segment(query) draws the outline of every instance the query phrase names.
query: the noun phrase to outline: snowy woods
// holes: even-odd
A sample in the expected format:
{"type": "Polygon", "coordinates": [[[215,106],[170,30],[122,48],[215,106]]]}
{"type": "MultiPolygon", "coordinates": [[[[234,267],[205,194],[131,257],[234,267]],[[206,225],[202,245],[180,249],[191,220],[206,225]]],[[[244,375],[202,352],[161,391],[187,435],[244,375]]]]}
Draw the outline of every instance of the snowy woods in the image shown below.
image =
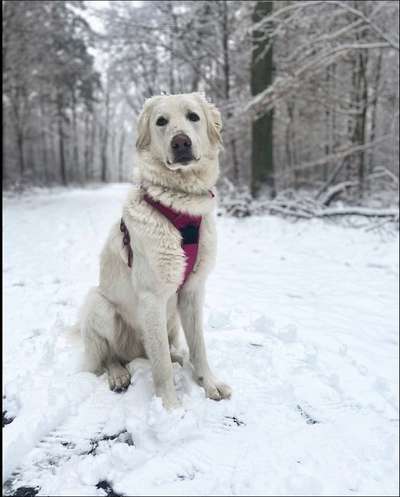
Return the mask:
{"type": "Polygon", "coordinates": [[[90,2],[74,1],[17,1],[3,1],[3,186],[38,185],[128,181],[132,178],[136,120],[145,99],[153,94],[202,91],[222,110],[224,122],[224,147],[221,184],[235,195],[291,198],[299,191],[312,191],[312,198],[326,206],[338,198],[360,206],[375,197],[380,199],[379,207],[392,206],[398,186],[399,140],[398,136],[399,104],[399,3],[391,1],[201,1],[90,2]],[[389,192],[390,202],[382,193],[389,192]]]}
{"type": "MultiPolygon", "coordinates": [[[[111,1],[3,0],[3,301],[3,496],[282,495],[395,496],[399,487],[399,233],[398,229],[399,127],[399,2],[350,0],[282,1],[111,1]],[[146,99],[154,94],[201,91],[221,109],[224,127],[216,222],[218,237],[217,260],[204,292],[204,319],[198,319],[197,333],[203,329],[209,364],[233,390],[233,397],[216,402],[206,397],[203,375],[195,375],[191,362],[169,364],[181,408],[167,412],[157,394],[150,360],[139,356],[126,364],[132,381],[124,394],[110,390],[107,373],[96,375],[86,370],[80,333],[83,301],[99,280],[99,254],[115,257],[103,242],[112,239],[124,260],[125,236],[117,227],[128,211],[137,215],[132,198],[137,118],[146,99]]],[[[182,264],[185,250],[178,254],[179,233],[154,257],[151,244],[158,243],[158,233],[172,232],[172,226],[153,230],[150,212],[142,226],[155,234],[140,244],[139,228],[131,230],[132,274],[143,274],[136,261],[182,264]]],[[[126,293],[126,306],[148,317],[149,329],[157,329],[157,306],[144,313],[141,304],[163,294],[163,275],[157,269],[154,296],[143,275],[144,298],[136,305],[126,293]]],[[[105,312],[92,320],[110,324],[105,337],[116,331],[130,344],[140,345],[131,327],[122,328],[123,307],[108,320],[105,312]]],[[[210,242],[213,230],[205,220],[196,271],[214,249],[210,242]]],[[[175,319],[161,318],[155,342],[161,342],[175,319]]],[[[130,274],[118,259],[109,278],[114,286],[122,273],[130,274]]]]}

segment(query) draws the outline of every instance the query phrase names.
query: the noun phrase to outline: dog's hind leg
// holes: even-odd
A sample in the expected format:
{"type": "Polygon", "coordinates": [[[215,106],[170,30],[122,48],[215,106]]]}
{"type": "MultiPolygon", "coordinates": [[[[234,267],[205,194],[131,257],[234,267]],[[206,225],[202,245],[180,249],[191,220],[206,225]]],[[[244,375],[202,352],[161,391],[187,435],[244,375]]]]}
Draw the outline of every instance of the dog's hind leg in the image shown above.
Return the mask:
{"type": "Polygon", "coordinates": [[[127,369],[123,365],[123,361],[117,352],[118,347],[115,341],[118,334],[118,327],[121,326],[121,320],[117,314],[115,308],[100,292],[96,287],[89,292],[81,312],[80,326],[85,349],[85,355],[88,369],[93,372],[100,373],[106,370],[111,390],[120,391],[124,390],[130,385],[130,375],[127,369]]]}

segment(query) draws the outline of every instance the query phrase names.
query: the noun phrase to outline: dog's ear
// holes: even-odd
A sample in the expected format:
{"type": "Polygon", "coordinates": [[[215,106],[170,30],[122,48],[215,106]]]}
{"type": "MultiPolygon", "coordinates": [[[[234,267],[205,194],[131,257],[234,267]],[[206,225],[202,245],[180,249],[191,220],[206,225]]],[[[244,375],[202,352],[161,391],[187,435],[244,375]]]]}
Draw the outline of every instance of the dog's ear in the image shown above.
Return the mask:
{"type": "Polygon", "coordinates": [[[152,109],[155,103],[159,96],[149,98],[145,102],[141,113],[139,116],[137,126],[137,134],[136,147],[138,151],[143,150],[150,145],[150,118],[152,109]]]}
{"type": "Polygon", "coordinates": [[[222,128],[222,123],[221,114],[214,104],[210,103],[206,98],[204,94],[199,92],[200,93],[195,93],[196,98],[200,101],[205,113],[207,121],[207,130],[209,138],[211,143],[215,145],[217,144],[222,145],[222,138],[221,134],[222,128]]]}

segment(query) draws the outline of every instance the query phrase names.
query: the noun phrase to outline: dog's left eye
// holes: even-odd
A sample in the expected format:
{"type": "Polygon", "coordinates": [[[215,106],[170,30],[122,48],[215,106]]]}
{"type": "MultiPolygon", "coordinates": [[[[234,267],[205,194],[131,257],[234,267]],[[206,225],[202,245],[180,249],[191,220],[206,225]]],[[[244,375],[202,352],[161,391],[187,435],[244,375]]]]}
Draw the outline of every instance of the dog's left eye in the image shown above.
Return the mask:
{"type": "Polygon", "coordinates": [[[168,120],[161,116],[157,119],[156,124],[158,126],[165,126],[168,122],[168,120]]]}
{"type": "Polygon", "coordinates": [[[191,121],[195,122],[200,120],[200,118],[197,114],[193,112],[189,112],[187,115],[187,118],[191,121]]]}

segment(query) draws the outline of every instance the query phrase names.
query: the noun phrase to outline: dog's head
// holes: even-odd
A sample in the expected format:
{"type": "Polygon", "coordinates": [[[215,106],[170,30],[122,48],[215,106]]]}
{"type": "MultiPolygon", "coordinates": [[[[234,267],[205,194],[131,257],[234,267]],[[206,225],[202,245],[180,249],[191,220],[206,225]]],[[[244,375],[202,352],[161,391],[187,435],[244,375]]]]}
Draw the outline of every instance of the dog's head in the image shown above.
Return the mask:
{"type": "Polygon", "coordinates": [[[221,133],[221,115],[215,106],[207,101],[201,93],[192,93],[188,94],[157,96],[149,98],[146,102],[138,121],[138,128],[136,146],[139,156],[144,153],[148,154],[161,165],[171,171],[182,171],[199,170],[207,166],[217,157],[222,144],[221,133]]]}

